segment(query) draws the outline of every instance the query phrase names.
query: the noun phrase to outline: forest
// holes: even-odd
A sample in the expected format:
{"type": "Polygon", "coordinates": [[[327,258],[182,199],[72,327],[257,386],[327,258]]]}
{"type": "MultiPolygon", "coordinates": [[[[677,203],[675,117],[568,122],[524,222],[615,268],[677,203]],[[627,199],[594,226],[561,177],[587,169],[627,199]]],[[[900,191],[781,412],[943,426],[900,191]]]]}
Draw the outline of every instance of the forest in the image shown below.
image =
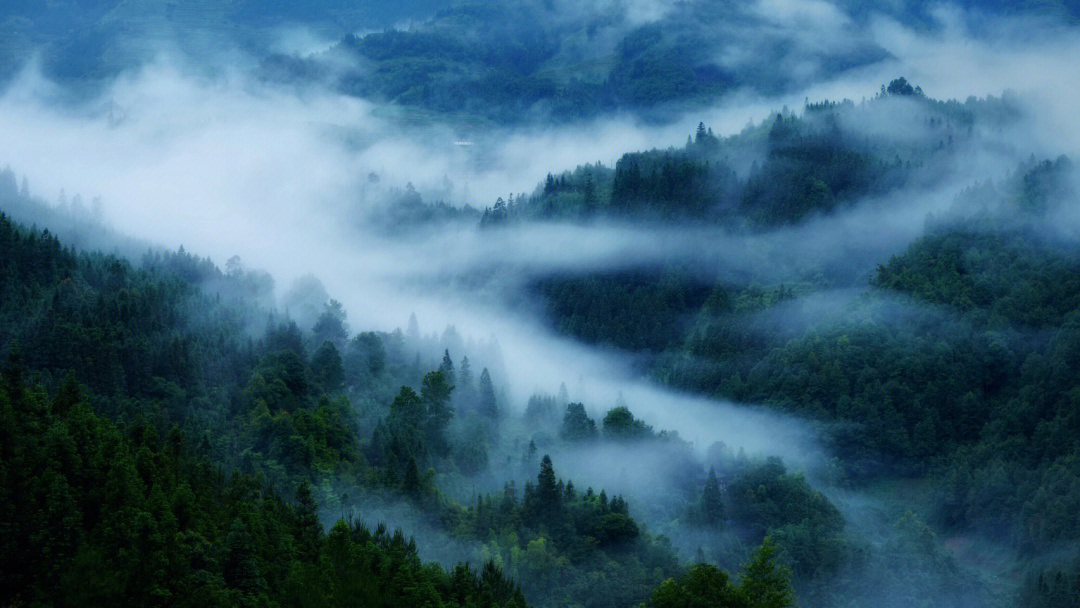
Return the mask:
{"type": "Polygon", "coordinates": [[[0,606],[407,606],[481,608],[629,608],[1080,607],[1080,126],[1074,114],[1080,9],[1074,1],[970,2],[559,0],[485,1],[62,0],[0,3],[0,606]]]}
{"type": "MultiPolygon", "coordinates": [[[[962,189],[949,206],[927,217],[920,235],[910,245],[860,273],[816,260],[740,284],[678,261],[616,273],[538,275],[532,284],[554,329],[584,341],[648,354],[643,367],[658,382],[739,402],[758,403],[805,418],[820,428],[833,453],[843,454],[837,474],[848,487],[874,487],[886,479],[918,481],[927,519],[943,534],[962,537],[975,534],[1032,560],[1077,541],[1076,414],[1077,378],[1073,371],[1078,260],[1068,235],[1047,230],[1078,197],[1072,161],[1064,157],[1023,161],[1007,178],[962,189]],[[792,308],[817,306],[814,297],[844,293],[792,326],[792,308]]],[[[758,234],[779,224],[795,224],[839,214],[850,201],[940,179],[936,165],[980,123],[1016,120],[1008,99],[969,100],[963,104],[926,99],[919,88],[897,78],[869,102],[808,104],[803,116],[783,116],[729,138],[717,138],[702,124],[683,148],[626,154],[613,167],[586,166],[548,178],[533,192],[487,208],[480,226],[492,229],[555,217],[587,222],[603,216],[625,220],[720,225],[735,233],[758,234]],[[916,146],[900,150],[861,136],[852,139],[839,126],[853,115],[870,114],[896,96],[913,100],[930,135],[916,146]],[[764,145],[765,151],[743,181],[723,160],[764,145]]],[[[1036,570],[1024,585],[1022,605],[1058,605],[1076,574],[1036,570]]]]}
{"type": "MultiPolygon", "coordinates": [[[[730,606],[771,606],[792,595],[790,579],[767,540],[747,560],[745,573],[737,579],[716,568],[686,569],[669,542],[633,520],[626,499],[556,478],[551,457],[538,458],[534,443],[519,467],[540,472],[518,492],[512,481],[502,490],[459,503],[439,485],[486,471],[507,425],[487,367],[473,379],[469,358],[426,361],[434,346],[415,334],[349,333],[340,304],[330,300],[309,330],[273,311],[253,306],[265,277],[235,268],[225,272],[189,253],[150,251],[136,264],[112,255],[76,252],[44,229],[26,228],[3,216],[0,220],[2,338],[6,355],[1,396],[4,435],[0,475],[3,480],[5,604],[283,605],[480,606],[628,605],[676,606],[722,596],[730,606]],[[364,501],[400,503],[447,540],[481,546],[477,561],[442,566],[421,561],[414,541],[386,522],[365,520],[364,501]]],[[[721,525],[722,506],[714,473],[687,493],[687,510],[704,499],[710,525],[721,525]]],[[[761,543],[767,525],[758,522],[745,540],[761,543]]],[[[618,437],[620,425],[610,413],[603,432],[618,437]]],[[[804,501],[823,500],[803,485],[804,501]]],[[[748,503],[747,522],[761,515],[748,503]]],[[[22,199],[21,209],[40,203],[22,199]]],[[[20,197],[12,187],[3,196],[20,197]]]]}

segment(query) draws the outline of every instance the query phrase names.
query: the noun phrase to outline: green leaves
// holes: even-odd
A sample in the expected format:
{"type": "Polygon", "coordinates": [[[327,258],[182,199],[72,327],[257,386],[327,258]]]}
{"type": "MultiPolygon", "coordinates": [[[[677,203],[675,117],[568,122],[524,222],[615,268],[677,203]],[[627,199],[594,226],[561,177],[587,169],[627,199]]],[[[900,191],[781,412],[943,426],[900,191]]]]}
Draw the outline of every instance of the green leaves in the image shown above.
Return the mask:
{"type": "Polygon", "coordinates": [[[648,608],[788,608],[794,605],[794,595],[790,581],[790,572],[776,564],[776,550],[767,538],[745,566],[738,585],[732,583],[725,572],[709,564],[697,564],[678,577],[667,580],[654,591],[647,604],[648,608]]]}
{"type": "Polygon", "coordinates": [[[794,605],[794,594],[790,582],[790,571],[776,563],[776,549],[767,537],[744,568],[739,585],[739,592],[748,608],[787,608],[794,605]]]}

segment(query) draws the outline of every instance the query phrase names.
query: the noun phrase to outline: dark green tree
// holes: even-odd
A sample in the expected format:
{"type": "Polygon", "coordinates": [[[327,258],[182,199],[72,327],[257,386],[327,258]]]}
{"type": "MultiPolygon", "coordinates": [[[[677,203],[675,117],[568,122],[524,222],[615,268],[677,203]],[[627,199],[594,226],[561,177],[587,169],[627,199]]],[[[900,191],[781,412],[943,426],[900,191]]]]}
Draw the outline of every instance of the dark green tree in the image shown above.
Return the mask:
{"type": "Polygon", "coordinates": [[[487,420],[493,422],[499,420],[499,410],[492,381],[486,366],[482,371],[479,379],[478,390],[478,407],[480,415],[487,420]]]}
{"type": "Polygon", "coordinates": [[[573,441],[587,440],[596,438],[598,434],[595,422],[586,414],[583,404],[579,403],[568,403],[560,431],[560,437],[566,440],[573,441]]]}
{"type": "Polygon", "coordinates": [[[348,336],[348,331],[345,323],[346,314],[342,305],[339,301],[331,299],[329,303],[325,304],[323,310],[313,328],[314,339],[316,344],[321,344],[325,341],[329,341],[338,346],[343,346],[348,336]]]}
{"type": "Polygon", "coordinates": [[[721,493],[720,485],[713,467],[710,467],[709,473],[702,494],[702,515],[704,520],[707,524],[715,526],[721,524],[724,518],[724,510],[721,493]]]}
{"type": "Polygon", "coordinates": [[[639,420],[635,419],[632,413],[624,404],[608,411],[603,420],[603,430],[606,437],[618,440],[646,439],[653,436],[652,427],[639,420]]]}
{"type": "Polygon", "coordinates": [[[424,417],[423,428],[426,440],[434,453],[444,456],[448,453],[450,447],[445,433],[448,425],[453,416],[453,409],[450,403],[451,395],[454,388],[447,380],[446,375],[441,370],[427,373],[422,382],[420,397],[425,411],[424,417]]]}
{"type": "Polygon", "coordinates": [[[696,564],[679,577],[669,579],[654,590],[647,604],[648,608],[746,608],[745,604],[737,589],[730,582],[728,576],[725,572],[709,564],[696,564]]]}
{"type": "Polygon", "coordinates": [[[454,365],[449,353],[448,349],[446,349],[438,370],[445,376],[447,384],[454,385],[456,381],[454,369],[454,365]]]}
{"type": "Polygon", "coordinates": [[[554,472],[552,461],[549,455],[544,455],[541,460],[540,469],[537,479],[537,484],[535,491],[537,515],[545,521],[553,521],[557,519],[562,502],[562,492],[558,487],[558,481],[554,472]]]}
{"type": "Polygon", "coordinates": [[[318,515],[318,507],[313,495],[312,487],[307,480],[303,480],[298,485],[296,493],[297,545],[301,558],[310,563],[317,561],[322,539],[322,529],[318,515]]]}
{"type": "Polygon", "coordinates": [[[341,356],[336,346],[331,341],[324,341],[312,357],[311,366],[312,375],[315,382],[327,392],[335,392],[342,387],[344,380],[344,370],[341,356]]]}
{"type": "Polygon", "coordinates": [[[738,590],[750,608],[788,608],[794,605],[794,593],[790,583],[791,574],[788,569],[776,563],[777,550],[768,536],[744,567],[738,590]]]}

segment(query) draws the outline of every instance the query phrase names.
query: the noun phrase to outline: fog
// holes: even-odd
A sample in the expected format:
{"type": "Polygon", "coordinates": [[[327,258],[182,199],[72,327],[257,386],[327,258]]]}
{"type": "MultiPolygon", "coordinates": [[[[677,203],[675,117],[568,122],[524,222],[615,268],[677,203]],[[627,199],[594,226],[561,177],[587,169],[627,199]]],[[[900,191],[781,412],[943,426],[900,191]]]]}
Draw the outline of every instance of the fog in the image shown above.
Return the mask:
{"type": "MultiPolygon", "coordinates": [[[[626,112],[556,126],[537,124],[462,129],[455,124],[409,124],[372,102],[315,85],[288,87],[265,83],[253,75],[257,61],[228,47],[212,70],[164,46],[153,61],[122,74],[92,99],[73,104],[31,62],[0,96],[0,161],[27,178],[32,193],[52,201],[64,196],[101,197],[104,220],[112,229],[173,250],[181,246],[220,264],[238,254],[246,267],[270,271],[282,296],[294,281],[313,273],[346,308],[353,330],[393,330],[415,313],[425,334],[452,326],[468,340],[495,340],[502,354],[509,407],[520,410],[535,391],[555,392],[560,383],[597,418],[621,398],[638,418],[658,429],[677,431],[700,457],[715,441],[754,455],[777,455],[821,484],[829,457],[810,425],[751,404],[721,402],[664,388],[643,375],[636,355],[583,344],[552,331],[539,304],[526,297],[529,281],[549,274],[685,266],[701,280],[736,285],[799,282],[821,268],[836,269],[836,290],[773,312],[799,328],[857,298],[877,264],[903,249],[923,232],[929,216],[945,214],[965,187],[1005,177],[1026,159],[1080,154],[1080,121],[1075,120],[1075,100],[1080,94],[1080,35],[1075,30],[1026,21],[988,19],[977,37],[961,9],[943,5],[933,12],[937,27],[917,30],[882,13],[857,21],[829,2],[758,1],[753,9],[775,35],[790,37],[801,49],[829,49],[865,40],[882,47],[887,58],[820,81],[817,64],[778,65],[807,86],[778,96],[737,89],[711,105],[659,122],[626,112]],[[610,168],[624,152],[681,146],[701,121],[721,136],[734,135],[770,119],[781,107],[800,112],[805,100],[866,99],[899,74],[936,99],[1007,95],[1021,110],[1017,123],[977,133],[951,155],[948,167],[928,167],[913,184],[793,226],[750,232],[711,227],[600,221],[589,223],[534,222],[481,231],[471,220],[401,235],[388,235],[365,218],[394,199],[390,191],[412,184],[425,199],[483,208],[512,193],[531,193],[547,174],[598,162],[610,168]]],[[[901,146],[929,138],[899,100],[845,114],[844,129],[901,146]]],[[[634,494],[643,490],[626,479],[626,453],[614,447],[604,453],[566,454],[556,460],[576,483],[634,494]]],[[[273,48],[298,55],[319,54],[331,44],[322,34],[291,25],[277,34],[273,48]]],[[[666,2],[629,2],[625,18],[636,24],[658,20],[670,11],[666,2]]],[[[1076,213],[1059,216],[1063,234],[1080,227],[1076,213]]],[[[737,63],[745,49],[732,48],[720,61],[737,63]]]]}
{"type": "MultiPolygon", "coordinates": [[[[226,68],[211,78],[171,53],[117,79],[100,97],[74,106],[52,103],[57,89],[30,64],[0,99],[1,160],[28,177],[32,191],[50,198],[62,190],[103,199],[106,218],[117,230],[172,248],[182,246],[221,262],[237,253],[248,267],[268,269],[283,287],[301,275],[316,272],[333,296],[345,303],[355,327],[393,328],[414,310],[431,331],[450,323],[468,334],[495,334],[503,345],[518,394],[570,378],[601,394],[628,381],[619,360],[547,335],[537,323],[500,312],[489,299],[445,292],[445,280],[430,294],[424,280],[466,275],[493,263],[511,268],[510,276],[551,270],[604,269],[677,261],[729,281],[797,279],[799,261],[879,259],[915,237],[928,214],[947,205],[961,187],[1002,175],[1010,163],[1028,156],[1073,152],[1080,140],[1065,112],[1071,111],[1062,87],[1076,89],[1075,71],[1068,68],[1080,48],[1075,32],[1059,30],[1033,41],[1008,22],[993,24],[1009,36],[992,42],[968,37],[954,9],[939,10],[940,29],[932,34],[913,31],[883,15],[871,20],[870,33],[893,57],[885,62],[781,98],[763,98],[745,90],[669,124],[650,125],[625,114],[555,129],[543,126],[491,130],[475,134],[472,146],[456,146],[452,127],[404,127],[376,114],[374,104],[316,89],[296,91],[259,83],[243,70],[226,68]],[[382,199],[364,184],[372,172],[389,185],[415,184],[420,192],[445,192],[453,203],[482,206],[507,193],[530,192],[546,173],[598,161],[610,166],[624,151],[680,145],[700,119],[720,134],[734,133],[787,104],[797,108],[803,99],[864,98],[894,75],[903,73],[935,97],[997,94],[1009,88],[1033,110],[1025,114],[1027,141],[1018,141],[1015,130],[978,140],[982,147],[967,154],[948,186],[898,193],[886,201],[868,201],[846,214],[760,235],[726,235],[715,230],[629,226],[531,225],[487,235],[461,225],[416,241],[391,241],[354,222],[382,199]]],[[[838,8],[828,4],[761,2],[758,10],[782,27],[798,30],[802,36],[854,26],[838,8]]],[[[705,411],[708,407],[642,385],[639,407],[657,416],[672,416],[671,400],[705,411]]],[[[888,137],[908,137],[912,131],[873,116],[853,126],[888,137]]],[[[688,431],[675,417],[659,426],[688,431]]],[[[291,31],[289,39],[305,40],[303,32],[291,31]]]]}
{"type": "MultiPolygon", "coordinates": [[[[106,219],[116,229],[171,248],[182,246],[221,262],[237,253],[248,267],[268,269],[282,286],[313,271],[348,309],[354,327],[393,328],[414,310],[431,331],[451,323],[468,334],[495,334],[503,345],[518,394],[569,378],[601,394],[627,382],[626,366],[605,354],[570,344],[476,294],[445,294],[445,280],[431,290],[424,280],[466,275],[493,262],[512,268],[510,275],[553,270],[603,269],[677,261],[729,281],[797,279],[799,261],[878,259],[914,238],[927,215],[945,206],[962,186],[1001,175],[1017,159],[1076,151],[1080,136],[1068,116],[1078,83],[1071,65],[1080,48],[1076,32],[1056,29],[1034,40],[1011,22],[992,23],[1006,38],[991,40],[969,37],[957,8],[937,11],[940,27],[931,33],[914,31],[883,15],[871,19],[867,33],[892,56],[886,61],[776,99],[738,91],[710,109],[692,112],[670,124],[647,124],[625,114],[563,127],[494,128],[475,134],[471,146],[455,146],[458,137],[450,126],[405,127],[377,114],[373,103],[314,88],[297,91],[259,83],[242,68],[224,67],[212,78],[174,54],[162,53],[154,62],[118,78],[100,97],[75,105],[55,103],[56,89],[31,63],[0,98],[0,149],[3,161],[28,177],[33,192],[51,198],[61,192],[103,199],[106,219]],[[1021,129],[987,136],[957,167],[951,184],[895,194],[886,201],[868,201],[845,214],[762,235],[727,235],[716,230],[625,226],[532,225],[487,235],[461,225],[416,241],[392,241],[355,222],[359,212],[382,203],[366,183],[373,172],[387,185],[415,184],[420,192],[445,192],[452,203],[485,206],[502,194],[531,191],[546,173],[598,161],[610,166],[624,151],[680,145],[700,119],[720,134],[734,133],[785,105],[800,107],[802,99],[864,98],[896,74],[904,74],[935,98],[996,94],[1010,88],[1028,107],[1021,129]]],[[[826,3],[760,2],[756,10],[780,27],[823,39],[855,24],[838,8],[826,3]]],[[[709,407],[643,385],[638,407],[657,416],[674,416],[673,400],[704,411],[709,407]]],[[[908,137],[912,132],[873,116],[854,126],[887,137],[908,137]]],[[[291,29],[281,39],[315,47],[314,35],[291,29]]],[[[676,416],[660,425],[699,434],[704,427],[685,428],[676,416]]],[[[661,4],[634,9],[658,19],[661,4]]]]}

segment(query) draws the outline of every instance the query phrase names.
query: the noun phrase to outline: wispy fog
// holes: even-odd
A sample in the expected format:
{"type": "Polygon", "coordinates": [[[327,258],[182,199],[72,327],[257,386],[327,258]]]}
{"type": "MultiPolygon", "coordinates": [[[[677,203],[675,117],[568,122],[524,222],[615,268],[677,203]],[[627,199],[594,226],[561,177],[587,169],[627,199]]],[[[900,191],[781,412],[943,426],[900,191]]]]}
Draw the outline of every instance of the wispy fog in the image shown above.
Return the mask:
{"type": "MultiPolygon", "coordinates": [[[[331,296],[345,303],[352,328],[402,327],[414,311],[426,333],[452,325],[466,337],[497,339],[504,356],[513,404],[519,406],[536,388],[552,392],[565,381],[574,399],[598,408],[610,408],[620,393],[634,412],[656,428],[675,430],[702,450],[715,440],[809,465],[822,455],[804,425],[739,404],[718,403],[662,389],[639,376],[631,358],[557,337],[526,308],[506,306],[506,292],[540,272],[624,268],[679,262],[708,278],[736,283],[796,280],[813,265],[849,263],[852,284],[859,284],[882,257],[897,251],[920,233],[928,215],[945,210],[962,188],[1002,175],[1022,159],[1080,152],[1080,121],[1075,120],[1080,38],[1072,29],[1044,28],[1033,38],[1021,22],[997,21],[984,25],[997,35],[973,36],[958,9],[940,7],[937,28],[916,31],[882,14],[858,23],[830,3],[760,0],[754,9],[774,28],[808,47],[836,45],[846,33],[869,39],[889,53],[887,59],[778,98],[737,90],[715,104],[658,125],[627,113],[559,126],[494,127],[407,123],[373,103],[311,86],[298,89],[266,84],[252,77],[254,61],[229,53],[236,61],[210,71],[192,68],[189,60],[170,53],[118,78],[93,99],[73,104],[31,64],[0,96],[0,162],[27,176],[32,192],[51,200],[65,196],[102,197],[105,220],[119,231],[212,257],[219,265],[235,253],[247,267],[270,270],[281,289],[310,272],[320,277],[331,296]],[[901,74],[935,98],[1012,94],[1027,109],[1018,128],[983,134],[954,158],[949,180],[915,185],[798,226],[749,235],[708,228],[538,224],[480,233],[473,223],[452,223],[440,231],[391,238],[363,219],[391,199],[387,193],[410,183],[427,199],[484,208],[500,196],[532,191],[547,173],[598,161],[610,167],[624,152],[681,145],[701,120],[719,135],[735,134],[785,106],[800,112],[805,99],[864,99],[901,74]],[[462,281],[471,273],[495,273],[499,281],[462,281]]],[[[856,116],[848,128],[900,141],[918,135],[891,114],[856,116]]],[[[288,53],[318,53],[328,42],[319,34],[293,28],[281,31],[277,48],[288,53]]],[[[645,23],[666,13],[665,2],[631,2],[628,18],[645,23]]],[[[791,65],[780,69],[812,71],[814,66],[791,65]]]]}

